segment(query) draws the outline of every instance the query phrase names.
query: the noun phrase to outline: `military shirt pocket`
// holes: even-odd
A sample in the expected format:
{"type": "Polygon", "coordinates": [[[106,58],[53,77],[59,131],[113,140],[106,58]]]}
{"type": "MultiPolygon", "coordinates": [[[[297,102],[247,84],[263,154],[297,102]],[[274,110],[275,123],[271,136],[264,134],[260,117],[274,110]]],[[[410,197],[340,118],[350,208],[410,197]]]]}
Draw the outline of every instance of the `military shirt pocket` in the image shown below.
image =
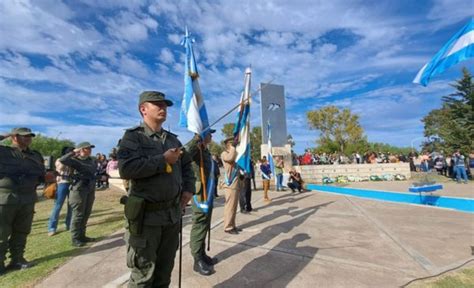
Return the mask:
{"type": "Polygon", "coordinates": [[[143,151],[144,156],[151,156],[156,155],[163,154],[163,150],[161,146],[157,143],[145,143],[141,145],[142,153],[143,151]]]}

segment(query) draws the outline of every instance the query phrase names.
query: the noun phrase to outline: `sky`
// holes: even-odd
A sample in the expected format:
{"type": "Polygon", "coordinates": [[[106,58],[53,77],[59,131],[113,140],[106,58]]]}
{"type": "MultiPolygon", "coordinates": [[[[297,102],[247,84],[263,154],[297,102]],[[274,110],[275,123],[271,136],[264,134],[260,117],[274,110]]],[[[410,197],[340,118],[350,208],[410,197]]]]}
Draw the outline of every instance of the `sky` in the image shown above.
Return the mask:
{"type": "MultiPolygon", "coordinates": [[[[308,147],[314,147],[319,132],[309,129],[305,112],[330,105],[349,109],[360,116],[360,122],[369,141],[404,147],[421,144],[423,134],[422,118],[432,110],[441,107],[441,97],[453,92],[452,83],[461,77],[461,67],[469,67],[472,74],[474,61],[465,61],[434,78],[427,87],[411,83],[418,71],[474,15],[474,0],[413,1],[409,0],[346,1],[342,0],[285,1],[267,0],[238,1],[118,0],[11,0],[0,2],[0,115],[0,133],[6,133],[14,127],[26,126],[46,136],[78,142],[88,141],[96,145],[95,152],[108,153],[121,137],[125,129],[138,125],[141,119],[138,110],[138,95],[145,90],[160,90],[176,104],[168,109],[168,118],[164,125],[186,143],[193,133],[177,126],[184,87],[183,79],[185,49],[180,45],[186,26],[195,40],[194,49],[200,75],[199,80],[211,123],[238,103],[243,86],[245,68],[251,65],[253,98],[251,113],[251,126],[261,126],[259,85],[271,81],[285,87],[288,132],[296,142],[295,151],[300,154],[308,147]]],[[[236,117],[233,113],[215,126],[219,131],[225,123],[234,122],[236,117]]],[[[222,133],[216,133],[214,140],[222,140],[222,133]]]]}

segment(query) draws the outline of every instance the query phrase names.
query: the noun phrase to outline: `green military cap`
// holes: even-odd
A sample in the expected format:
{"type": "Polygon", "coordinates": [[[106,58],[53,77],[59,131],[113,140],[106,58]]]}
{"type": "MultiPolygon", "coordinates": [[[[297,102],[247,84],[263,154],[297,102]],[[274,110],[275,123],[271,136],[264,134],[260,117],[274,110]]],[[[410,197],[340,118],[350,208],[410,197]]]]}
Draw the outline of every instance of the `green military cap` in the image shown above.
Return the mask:
{"type": "Polygon", "coordinates": [[[86,142],[83,142],[79,143],[76,147],[76,149],[91,148],[95,148],[95,145],[90,144],[92,143],[86,142]]]}
{"type": "Polygon", "coordinates": [[[173,105],[173,102],[167,99],[165,99],[165,94],[161,92],[157,91],[143,91],[139,96],[139,105],[140,105],[145,102],[162,101],[166,103],[168,107],[173,105]]]}
{"type": "Polygon", "coordinates": [[[18,128],[13,128],[10,134],[10,135],[14,135],[29,136],[35,137],[35,135],[31,130],[31,129],[24,127],[20,127],[18,128]]]}

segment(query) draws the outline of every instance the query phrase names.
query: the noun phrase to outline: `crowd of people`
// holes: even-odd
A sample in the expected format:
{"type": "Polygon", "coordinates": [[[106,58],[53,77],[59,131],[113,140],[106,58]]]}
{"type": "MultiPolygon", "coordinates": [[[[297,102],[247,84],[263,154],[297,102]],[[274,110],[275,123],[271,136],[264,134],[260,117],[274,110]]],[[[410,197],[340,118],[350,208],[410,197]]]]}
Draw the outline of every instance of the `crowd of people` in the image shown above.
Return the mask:
{"type": "Polygon", "coordinates": [[[371,164],[390,163],[409,162],[410,155],[398,154],[393,154],[389,152],[368,152],[361,154],[358,152],[352,154],[348,156],[340,153],[322,153],[312,152],[308,148],[303,155],[298,155],[293,153],[292,157],[293,165],[322,165],[345,164],[371,164]]]}
{"type": "Polygon", "coordinates": [[[377,153],[373,152],[368,152],[363,154],[355,153],[349,156],[336,153],[331,154],[323,153],[312,153],[308,148],[303,155],[297,155],[293,153],[292,157],[293,165],[324,165],[347,164],[372,164],[395,163],[409,163],[411,172],[435,172],[441,175],[451,178],[459,183],[463,182],[466,183],[468,178],[473,179],[474,163],[474,152],[468,155],[464,155],[458,150],[451,155],[446,155],[443,151],[439,152],[423,152],[419,154],[416,152],[411,152],[407,155],[401,154],[393,154],[389,152],[381,152],[377,153]]]}

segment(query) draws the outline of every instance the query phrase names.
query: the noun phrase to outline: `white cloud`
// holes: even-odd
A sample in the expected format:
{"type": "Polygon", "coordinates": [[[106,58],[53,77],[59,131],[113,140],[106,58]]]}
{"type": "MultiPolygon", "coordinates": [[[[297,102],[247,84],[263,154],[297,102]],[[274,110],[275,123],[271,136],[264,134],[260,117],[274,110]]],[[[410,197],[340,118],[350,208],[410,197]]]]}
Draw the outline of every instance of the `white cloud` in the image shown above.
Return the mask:
{"type": "Polygon", "coordinates": [[[20,52],[35,53],[49,55],[60,55],[70,53],[76,51],[89,52],[93,50],[101,37],[94,29],[82,29],[68,22],[64,19],[58,17],[26,0],[20,0],[18,1],[1,1],[0,4],[0,35],[0,50],[8,50],[20,52]]]}
{"type": "Polygon", "coordinates": [[[163,48],[161,51],[159,58],[161,62],[162,62],[165,64],[170,64],[174,63],[174,56],[170,49],[168,48],[163,48]]]}
{"type": "MultiPolygon", "coordinates": [[[[162,90],[178,104],[171,109],[169,121],[174,130],[181,132],[175,125],[183,90],[182,81],[184,49],[179,45],[186,25],[197,40],[194,47],[198,61],[201,85],[212,122],[237,103],[243,84],[243,70],[251,63],[253,70],[253,88],[274,78],[274,84],[284,84],[288,101],[289,132],[299,141],[314,143],[316,131],[308,132],[304,112],[309,108],[332,104],[350,108],[360,115],[370,139],[404,140],[403,135],[413,135],[421,131],[420,118],[439,103],[439,96],[447,90],[445,82],[434,83],[427,89],[401,84],[401,75],[413,75],[436,49],[431,44],[439,38],[436,32],[463,21],[470,12],[463,0],[437,1],[420,12],[408,11],[398,2],[378,1],[368,4],[364,1],[285,1],[279,0],[257,1],[189,1],[105,0],[101,1],[20,0],[0,2],[0,92],[8,97],[0,97],[0,118],[20,123],[26,117],[39,125],[67,126],[78,122],[85,131],[95,128],[105,134],[116,125],[124,127],[139,120],[136,110],[137,95],[144,89],[162,90]],[[62,116],[41,114],[51,106],[62,116]],[[5,106],[23,112],[15,119],[5,106]],[[98,119],[94,126],[88,124],[94,117],[98,119]],[[397,131],[392,138],[387,131],[397,131]]],[[[259,125],[258,99],[252,108],[252,125],[259,125]]],[[[230,116],[223,122],[232,122],[234,117],[230,116]]]]}
{"type": "Polygon", "coordinates": [[[110,35],[117,39],[132,42],[137,42],[142,41],[147,39],[149,35],[149,32],[156,32],[158,25],[156,21],[149,17],[142,14],[135,14],[135,13],[123,11],[112,17],[102,18],[107,25],[107,30],[110,35]]]}

